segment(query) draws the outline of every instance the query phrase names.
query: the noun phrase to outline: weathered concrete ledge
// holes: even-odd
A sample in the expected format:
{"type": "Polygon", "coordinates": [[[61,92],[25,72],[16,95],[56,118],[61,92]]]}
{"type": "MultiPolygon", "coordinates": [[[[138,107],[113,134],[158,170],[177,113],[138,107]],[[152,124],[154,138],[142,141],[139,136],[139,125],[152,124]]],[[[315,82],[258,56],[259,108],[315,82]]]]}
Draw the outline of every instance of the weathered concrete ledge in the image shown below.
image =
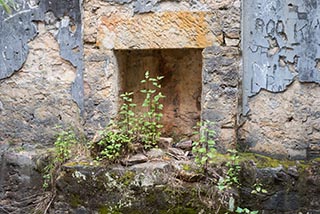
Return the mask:
{"type": "MultiPolygon", "coordinates": [[[[188,213],[192,214],[205,213],[215,213],[217,206],[217,201],[220,197],[216,187],[219,177],[225,169],[224,165],[228,159],[225,155],[217,155],[213,165],[210,167],[208,176],[202,175],[194,164],[192,158],[185,156],[186,152],[177,148],[169,148],[168,150],[154,149],[145,154],[139,154],[123,160],[120,164],[96,164],[90,160],[72,161],[65,164],[59,172],[55,185],[49,213],[124,213],[128,214],[151,213],[188,213]]],[[[289,214],[302,212],[315,214],[319,214],[320,189],[317,185],[320,181],[320,165],[318,159],[310,162],[299,162],[283,160],[278,160],[255,154],[240,154],[240,160],[242,167],[240,179],[241,187],[238,191],[234,192],[235,196],[240,197],[239,205],[254,210],[259,210],[266,214],[289,214]],[[261,184],[268,192],[264,194],[251,194],[255,183],[261,184]]],[[[11,147],[7,147],[1,155],[1,170],[0,183],[2,188],[0,192],[0,208],[8,212],[31,213],[38,205],[43,203],[47,206],[49,201],[45,201],[50,194],[42,190],[42,177],[39,171],[46,166],[46,156],[45,150],[29,151],[28,147],[23,150],[11,147]]]]}

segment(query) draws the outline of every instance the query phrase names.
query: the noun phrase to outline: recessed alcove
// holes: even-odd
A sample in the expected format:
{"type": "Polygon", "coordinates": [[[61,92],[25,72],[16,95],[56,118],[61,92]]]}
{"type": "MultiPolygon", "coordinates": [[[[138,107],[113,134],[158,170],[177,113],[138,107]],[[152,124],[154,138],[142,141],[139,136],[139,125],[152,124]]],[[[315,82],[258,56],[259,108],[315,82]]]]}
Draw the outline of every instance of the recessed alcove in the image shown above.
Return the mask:
{"type": "Polygon", "coordinates": [[[138,92],[142,86],[140,82],[144,77],[145,72],[149,71],[151,76],[165,76],[160,82],[162,86],[161,92],[166,96],[163,100],[164,107],[163,112],[164,114],[162,123],[164,123],[163,134],[178,137],[188,136],[192,135],[192,129],[200,118],[201,108],[202,74],[202,49],[146,49],[144,50],[119,50],[115,51],[118,63],[119,71],[119,94],[126,92],[134,92],[134,101],[139,106],[134,110],[140,113],[142,103],[144,99],[144,95],[138,92]]]}

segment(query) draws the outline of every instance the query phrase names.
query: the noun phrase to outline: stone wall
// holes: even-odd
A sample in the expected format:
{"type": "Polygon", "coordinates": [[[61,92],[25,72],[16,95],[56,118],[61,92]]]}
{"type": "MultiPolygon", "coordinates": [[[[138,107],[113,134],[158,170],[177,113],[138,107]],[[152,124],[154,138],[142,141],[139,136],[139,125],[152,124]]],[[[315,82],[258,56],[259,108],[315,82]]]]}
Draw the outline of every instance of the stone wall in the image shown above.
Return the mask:
{"type": "Polygon", "coordinates": [[[239,52],[240,34],[240,1],[199,1],[195,2],[181,1],[172,2],[154,1],[146,3],[142,1],[84,1],[84,22],[85,78],[84,76],[86,123],[85,128],[90,136],[98,129],[103,128],[110,118],[115,115],[119,106],[119,94],[127,90],[138,90],[138,86],[128,87],[128,82],[132,81],[136,84],[146,70],[154,69],[151,73],[164,75],[164,91],[166,96],[164,118],[165,132],[175,135],[190,136],[192,132],[191,128],[196,124],[200,116],[204,119],[216,119],[218,140],[221,149],[234,144],[236,137],[235,133],[237,109],[239,68],[240,64],[239,52]],[[193,78],[181,69],[186,68],[196,69],[197,64],[202,64],[202,71],[195,71],[195,77],[199,74],[203,82],[198,84],[198,78],[193,78]],[[187,85],[196,85],[189,88],[195,87],[190,93],[187,85]],[[193,51],[197,55],[193,57],[187,55],[193,51]],[[195,50],[202,50],[202,58],[195,50]],[[184,75],[188,75],[190,80],[186,81],[184,75]],[[187,66],[191,61],[195,66],[187,66]],[[136,74],[127,74],[127,72],[136,72],[136,74]],[[181,86],[173,86],[179,82],[181,86]],[[221,49],[225,53],[220,53],[221,49]]]}
{"type": "Polygon", "coordinates": [[[316,36],[319,29],[317,13],[319,1],[294,1],[282,2],[274,1],[258,1],[254,2],[234,0],[210,1],[180,1],[104,0],[53,2],[48,0],[34,1],[17,0],[18,6],[11,16],[1,10],[0,71],[0,143],[35,144],[49,145],[53,142],[55,126],[75,127],[91,139],[97,130],[103,129],[117,114],[120,102],[119,95],[126,90],[139,90],[136,86],[131,88],[127,85],[134,76],[137,84],[144,71],[151,68],[153,73],[167,77],[164,89],[167,97],[164,121],[167,134],[191,137],[191,128],[200,118],[216,122],[217,140],[218,148],[222,151],[240,145],[243,149],[280,157],[297,158],[317,157],[320,137],[318,99],[319,89],[319,62],[318,49],[316,36]],[[129,75],[135,69],[139,69],[138,75],[129,75]],[[194,76],[188,75],[187,68],[194,71],[194,76]],[[240,51],[240,36],[242,32],[242,54],[240,51]],[[188,76],[189,80],[184,79],[184,74],[188,76]],[[138,60],[139,66],[134,65],[138,60]]]}
{"type": "Polygon", "coordinates": [[[70,2],[62,7],[58,4],[50,4],[46,1],[41,1],[37,6],[31,2],[17,1],[17,11],[10,15],[1,10],[0,15],[1,25],[0,30],[1,34],[0,47],[1,52],[0,57],[0,143],[20,144],[27,144],[34,145],[38,143],[45,144],[52,144],[55,126],[60,125],[64,128],[71,126],[80,128],[80,113],[83,109],[82,98],[82,53],[81,28],[80,3],[76,1],[70,2]],[[68,16],[63,15],[68,11],[68,16]]]}
{"type": "Polygon", "coordinates": [[[244,149],[280,157],[304,159],[319,156],[319,137],[320,133],[319,126],[319,115],[320,109],[318,104],[319,96],[319,53],[320,47],[317,35],[320,29],[318,13],[320,1],[257,1],[253,2],[243,1],[243,43],[243,62],[244,66],[243,81],[242,113],[245,119],[239,132],[239,141],[244,149]]]}

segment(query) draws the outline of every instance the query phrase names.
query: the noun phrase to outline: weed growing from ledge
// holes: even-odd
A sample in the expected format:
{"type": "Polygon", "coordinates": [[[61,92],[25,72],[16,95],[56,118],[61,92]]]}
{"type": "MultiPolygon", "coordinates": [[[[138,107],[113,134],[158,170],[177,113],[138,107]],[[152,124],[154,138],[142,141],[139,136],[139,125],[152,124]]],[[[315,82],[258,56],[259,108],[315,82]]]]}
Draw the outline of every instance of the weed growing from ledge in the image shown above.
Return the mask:
{"type": "MultiPolygon", "coordinates": [[[[250,209],[246,208],[242,208],[238,206],[235,208],[236,201],[232,193],[229,191],[232,187],[239,188],[241,185],[239,178],[239,174],[241,169],[241,167],[239,163],[239,159],[238,152],[235,150],[229,150],[230,155],[230,159],[231,160],[226,163],[227,171],[225,176],[220,178],[217,186],[221,197],[220,196],[219,202],[220,200],[220,204],[224,204],[224,200],[228,200],[228,210],[231,212],[247,214],[257,214],[260,212],[258,211],[251,211],[250,209]]],[[[267,193],[267,190],[263,189],[261,183],[257,183],[253,185],[254,190],[251,192],[252,194],[263,193],[267,193]]]]}
{"type": "Polygon", "coordinates": [[[74,132],[70,129],[69,130],[58,133],[57,136],[56,140],[54,144],[54,153],[52,159],[49,163],[44,169],[43,182],[43,188],[46,189],[51,185],[54,186],[53,184],[55,179],[54,177],[56,173],[61,166],[63,164],[72,157],[72,148],[77,142],[77,140],[74,132]]]}
{"type": "MultiPolygon", "coordinates": [[[[96,143],[98,147],[98,160],[106,158],[105,159],[113,161],[119,158],[123,154],[129,151],[132,147],[132,143],[141,143],[146,150],[156,145],[161,134],[160,130],[163,126],[160,122],[163,115],[161,112],[163,108],[163,104],[159,101],[165,97],[160,91],[161,85],[159,82],[164,76],[159,76],[155,78],[150,77],[149,71],[147,71],[144,78],[141,82],[143,88],[139,91],[145,95],[141,108],[140,114],[136,114],[134,110],[137,106],[137,104],[133,103],[133,92],[126,92],[120,95],[122,102],[119,113],[119,117],[115,122],[111,122],[100,134],[102,138],[96,143]]],[[[96,145],[92,145],[93,149],[96,145]]]]}
{"type": "Polygon", "coordinates": [[[145,74],[145,79],[141,80],[141,83],[145,85],[144,89],[140,90],[141,93],[145,94],[145,98],[143,102],[142,107],[146,108],[147,111],[142,114],[138,119],[139,128],[139,132],[142,136],[142,140],[146,149],[155,146],[161,134],[160,129],[164,126],[160,122],[163,115],[160,110],[163,110],[163,105],[159,101],[165,97],[158,89],[161,89],[161,84],[158,82],[165,77],[159,76],[155,78],[150,77],[148,70],[145,74]],[[149,87],[150,82],[154,88],[149,87]]]}
{"type": "Polygon", "coordinates": [[[255,183],[253,186],[254,189],[251,191],[251,194],[255,194],[262,193],[264,194],[269,192],[267,190],[263,188],[263,184],[261,183],[255,183]]]}
{"type": "Polygon", "coordinates": [[[97,143],[100,148],[101,146],[100,156],[96,159],[100,160],[101,158],[105,158],[112,161],[115,160],[120,157],[125,148],[128,148],[132,140],[132,136],[127,132],[117,129],[120,127],[113,122],[111,122],[104,131],[101,132],[102,139],[97,143]]]}
{"type": "Polygon", "coordinates": [[[196,127],[194,128],[199,129],[192,134],[194,134],[199,136],[199,140],[198,141],[194,141],[193,144],[192,152],[195,156],[195,161],[198,165],[202,166],[205,171],[207,170],[208,164],[214,157],[216,153],[214,137],[215,137],[215,130],[213,129],[214,123],[209,121],[205,121],[201,122],[198,122],[196,127]]]}
{"type": "Polygon", "coordinates": [[[132,99],[133,93],[134,92],[126,92],[122,94],[121,93],[120,97],[123,101],[123,104],[121,105],[119,115],[120,113],[121,118],[118,122],[118,125],[122,133],[123,133],[128,136],[133,136],[137,131],[137,127],[136,122],[137,124],[137,119],[133,110],[137,105],[134,103],[133,102],[133,97],[132,99]]]}
{"type": "Polygon", "coordinates": [[[222,191],[226,189],[230,189],[233,185],[234,186],[238,187],[240,185],[239,180],[239,173],[241,169],[241,167],[239,164],[239,158],[238,154],[236,150],[229,150],[228,152],[231,154],[230,159],[231,160],[226,163],[227,169],[227,171],[225,177],[221,177],[219,180],[218,184],[218,188],[221,192],[222,191]]]}

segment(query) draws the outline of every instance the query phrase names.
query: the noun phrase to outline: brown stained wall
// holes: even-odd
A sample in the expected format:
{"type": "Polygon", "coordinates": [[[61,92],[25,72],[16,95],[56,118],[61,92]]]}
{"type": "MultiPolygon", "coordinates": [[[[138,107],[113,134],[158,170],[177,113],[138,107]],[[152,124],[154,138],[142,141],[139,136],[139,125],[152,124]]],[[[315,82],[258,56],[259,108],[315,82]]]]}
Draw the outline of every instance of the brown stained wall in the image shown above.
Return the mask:
{"type": "MultiPolygon", "coordinates": [[[[134,102],[141,106],[145,96],[139,92],[143,86],[140,82],[144,77],[145,71],[149,71],[151,77],[164,76],[164,79],[159,82],[162,86],[161,92],[166,96],[162,101],[164,107],[163,112],[164,116],[162,122],[164,125],[164,130],[165,135],[178,137],[191,136],[193,131],[192,129],[200,119],[201,106],[202,76],[202,49],[168,49],[164,50],[144,50],[122,51],[117,52],[118,61],[120,65],[121,84],[121,92],[134,92],[134,102]]],[[[134,111],[141,112],[141,107],[139,107],[134,111]]]]}

